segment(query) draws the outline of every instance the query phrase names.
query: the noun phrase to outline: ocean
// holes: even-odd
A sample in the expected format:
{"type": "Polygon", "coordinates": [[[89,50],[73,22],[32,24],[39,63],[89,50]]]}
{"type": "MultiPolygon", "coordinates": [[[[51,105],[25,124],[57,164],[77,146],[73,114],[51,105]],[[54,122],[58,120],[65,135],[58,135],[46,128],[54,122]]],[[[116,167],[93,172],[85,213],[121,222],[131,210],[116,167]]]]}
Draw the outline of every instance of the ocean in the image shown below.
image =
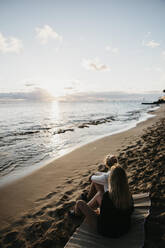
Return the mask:
{"type": "Polygon", "coordinates": [[[32,171],[43,166],[49,161],[69,152],[82,145],[111,134],[123,131],[135,126],[138,123],[151,117],[148,111],[156,107],[153,105],[141,105],[142,101],[149,101],[157,100],[158,95],[121,95],[106,95],[106,98],[98,97],[97,93],[97,97],[91,98],[88,97],[86,101],[82,98],[72,101],[35,102],[33,101],[1,101],[0,104],[0,186],[10,181],[28,174],[32,171]]]}

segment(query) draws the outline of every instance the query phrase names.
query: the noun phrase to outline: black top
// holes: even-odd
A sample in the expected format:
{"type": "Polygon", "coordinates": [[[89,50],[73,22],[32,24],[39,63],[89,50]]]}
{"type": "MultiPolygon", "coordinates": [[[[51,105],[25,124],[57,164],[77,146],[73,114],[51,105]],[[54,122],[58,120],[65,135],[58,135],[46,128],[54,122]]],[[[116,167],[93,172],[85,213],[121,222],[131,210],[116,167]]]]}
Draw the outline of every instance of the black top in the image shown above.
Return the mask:
{"type": "Polygon", "coordinates": [[[98,217],[98,221],[97,225],[98,233],[104,236],[110,237],[113,238],[118,238],[122,235],[128,232],[131,222],[131,215],[133,211],[133,203],[132,201],[132,206],[128,209],[123,210],[121,209],[117,209],[114,205],[111,199],[110,198],[109,193],[108,191],[104,193],[102,201],[100,210],[100,214],[98,217]]]}

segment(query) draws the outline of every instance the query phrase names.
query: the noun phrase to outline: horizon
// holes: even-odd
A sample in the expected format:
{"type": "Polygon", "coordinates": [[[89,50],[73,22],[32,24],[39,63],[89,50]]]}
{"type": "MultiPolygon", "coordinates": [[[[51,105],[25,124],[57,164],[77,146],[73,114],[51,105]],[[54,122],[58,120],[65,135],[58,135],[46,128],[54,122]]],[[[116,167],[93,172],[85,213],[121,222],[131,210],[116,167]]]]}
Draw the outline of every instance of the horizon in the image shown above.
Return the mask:
{"type": "Polygon", "coordinates": [[[13,92],[1,93],[0,91],[0,102],[6,102],[10,101],[11,102],[15,101],[18,102],[23,101],[27,101],[34,102],[32,101],[43,102],[51,102],[55,101],[62,102],[69,102],[88,101],[86,102],[103,101],[101,102],[116,100],[127,100],[144,99],[145,97],[149,98],[150,97],[154,97],[155,99],[156,100],[164,95],[163,92],[158,91],[138,92],[113,91],[92,92],[78,92],[65,95],[56,97],[51,95],[48,91],[44,91],[46,90],[39,88],[37,88],[30,92],[13,92]]]}
{"type": "Polygon", "coordinates": [[[0,7],[1,18],[0,31],[0,97],[5,94],[32,95],[36,92],[40,96],[51,98],[65,97],[75,94],[93,92],[114,92],[125,91],[131,94],[149,92],[162,92],[165,84],[165,35],[163,31],[165,22],[165,2],[161,0],[140,1],[122,0],[101,1],[97,0],[90,2],[86,0],[82,1],[53,1],[49,0],[45,1],[37,0],[36,1],[16,0],[12,2],[8,0],[4,1],[0,0],[0,7]]]}

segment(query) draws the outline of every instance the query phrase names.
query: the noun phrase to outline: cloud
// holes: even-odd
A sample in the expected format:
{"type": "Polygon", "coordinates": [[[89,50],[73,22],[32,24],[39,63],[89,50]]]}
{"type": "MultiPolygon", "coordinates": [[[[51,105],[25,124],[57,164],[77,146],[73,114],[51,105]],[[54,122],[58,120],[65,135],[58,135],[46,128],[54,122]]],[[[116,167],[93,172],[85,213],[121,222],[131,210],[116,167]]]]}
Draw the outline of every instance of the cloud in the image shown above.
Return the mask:
{"type": "Polygon", "coordinates": [[[144,44],[145,46],[153,48],[161,46],[160,45],[160,43],[156,42],[153,40],[150,41],[144,44]]]}
{"type": "Polygon", "coordinates": [[[159,67],[148,67],[144,69],[146,70],[145,71],[151,72],[151,71],[155,72],[153,71],[158,72],[162,72],[162,69],[159,67]]]}
{"type": "Polygon", "coordinates": [[[146,39],[151,35],[151,32],[147,32],[145,35],[143,41],[142,39],[142,44],[144,47],[146,43],[146,39]]]}
{"type": "Polygon", "coordinates": [[[160,67],[156,67],[155,70],[156,71],[158,72],[162,72],[162,69],[160,67]]]}
{"type": "Polygon", "coordinates": [[[17,38],[13,37],[5,37],[1,32],[0,35],[0,52],[5,53],[18,53],[22,50],[23,46],[22,41],[17,38]]]}
{"type": "Polygon", "coordinates": [[[33,87],[37,85],[34,83],[25,83],[25,86],[28,87],[33,87]]]}
{"type": "Polygon", "coordinates": [[[17,100],[21,100],[38,101],[50,101],[54,99],[50,93],[44,89],[37,87],[32,90],[33,91],[23,92],[12,92],[4,93],[0,93],[0,101],[6,101],[17,100]]]}
{"type": "Polygon", "coordinates": [[[69,87],[64,87],[64,89],[69,90],[73,90],[75,88],[73,87],[69,86],[71,87],[67,86],[69,87]]]}
{"type": "Polygon", "coordinates": [[[53,28],[48,25],[44,25],[42,28],[38,28],[38,27],[35,29],[37,34],[37,38],[39,39],[42,44],[44,44],[49,43],[47,42],[51,39],[52,40],[57,40],[61,42],[63,38],[54,30],[53,29],[53,28]]]}
{"type": "Polygon", "coordinates": [[[162,51],[162,54],[164,60],[165,58],[165,51],[162,51]]]}
{"type": "Polygon", "coordinates": [[[108,46],[105,47],[105,50],[109,52],[115,53],[115,54],[119,52],[119,48],[112,48],[112,47],[108,45],[108,46]]]}
{"type": "Polygon", "coordinates": [[[142,45],[145,46],[152,48],[155,48],[160,46],[160,43],[157,42],[153,40],[149,40],[150,35],[151,37],[151,32],[147,32],[145,35],[145,36],[142,42],[142,45]]]}
{"type": "Polygon", "coordinates": [[[100,63],[99,59],[97,58],[93,59],[83,59],[82,61],[82,65],[85,69],[89,70],[102,71],[109,71],[110,69],[107,65],[100,63]]]}
{"type": "Polygon", "coordinates": [[[161,81],[165,82],[165,74],[162,74],[161,79],[161,81]]]}
{"type": "Polygon", "coordinates": [[[149,30],[146,35],[146,37],[150,36],[151,34],[151,32],[149,30]]]}
{"type": "Polygon", "coordinates": [[[80,81],[76,79],[72,79],[74,80],[69,80],[65,82],[63,82],[64,88],[64,90],[71,91],[69,92],[73,91],[72,92],[76,91],[76,90],[80,85],[80,81]]]}

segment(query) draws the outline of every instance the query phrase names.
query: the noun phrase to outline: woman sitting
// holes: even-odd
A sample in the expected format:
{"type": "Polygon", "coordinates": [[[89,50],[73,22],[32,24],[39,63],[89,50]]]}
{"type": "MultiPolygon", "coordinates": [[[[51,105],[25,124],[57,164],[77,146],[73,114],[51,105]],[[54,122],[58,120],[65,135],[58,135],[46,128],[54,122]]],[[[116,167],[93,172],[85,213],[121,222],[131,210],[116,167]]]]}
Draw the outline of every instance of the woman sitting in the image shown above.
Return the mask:
{"type": "Polygon", "coordinates": [[[105,161],[105,165],[108,171],[106,172],[98,172],[92,175],[91,174],[90,181],[91,183],[89,192],[86,194],[83,193],[82,196],[82,200],[85,200],[86,202],[93,198],[95,194],[99,191],[103,193],[107,191],[108,189],[108,180],[110,172],[111,167],[119,162],[116,156],[111,154],[110,154],[106,156],[105,161]]]}
{"type": "Polygon", "coordinates": [[[128,181],[125,171],[120,165],[115,165],[111,167],[109,178],[109,189],[106,193],[99,192],[95,195],[93,199],[87,204],[85,201],[81,200],[77,201],[74,212],[76,216],[80,216],[84,215],[86,217],[86,221],[91,228],[96,231],[100,234],[104,236],[114,238],[118,238],[122,235],[128,232],[131,222],[131,215],[133,211],[133,202],[131,194],[129,190],[128,181]],[[96,209],[100,206],[100,213],[96,213],[95,209],[96,209]]]}

